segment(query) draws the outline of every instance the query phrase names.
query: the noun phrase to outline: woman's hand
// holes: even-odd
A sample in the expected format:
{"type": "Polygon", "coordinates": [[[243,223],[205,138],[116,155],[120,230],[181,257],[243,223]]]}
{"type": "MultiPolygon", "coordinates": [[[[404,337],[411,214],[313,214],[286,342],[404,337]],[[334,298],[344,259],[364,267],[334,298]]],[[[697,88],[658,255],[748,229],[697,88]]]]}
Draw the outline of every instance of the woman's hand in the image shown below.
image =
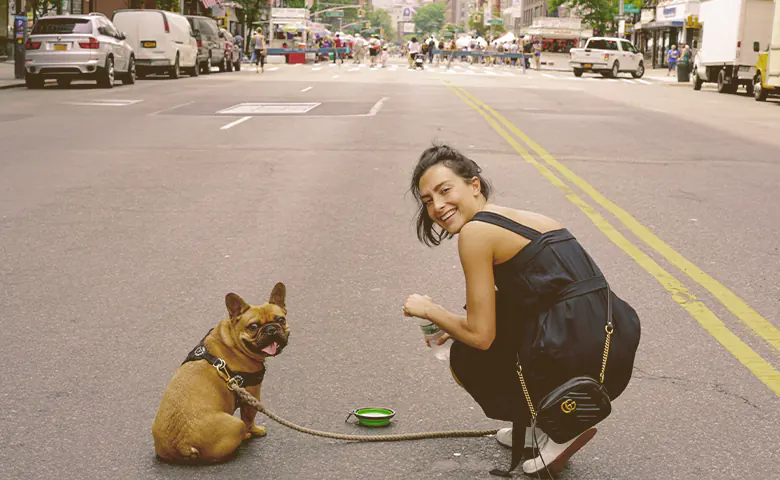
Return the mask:
{"type": "Polygon", "coordinates": [[[427,319],[427,313],[430,307],[435,305],[430,297],[417,294],[412,294],[407,298],[403,307],[404,316],[427,319]]]}

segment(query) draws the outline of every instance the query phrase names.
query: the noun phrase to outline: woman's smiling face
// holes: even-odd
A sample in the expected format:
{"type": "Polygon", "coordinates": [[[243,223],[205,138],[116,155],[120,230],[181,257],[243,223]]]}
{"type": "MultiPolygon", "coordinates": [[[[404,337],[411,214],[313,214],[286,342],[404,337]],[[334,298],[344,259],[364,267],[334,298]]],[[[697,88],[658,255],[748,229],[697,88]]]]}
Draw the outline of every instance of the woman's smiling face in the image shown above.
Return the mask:
{"type": "Polygon", "coordinates": [[[422,176],[419,183],[420,196],[430,218],[438,225],[451,234],[457,234],[461,229],[479,210],[479,199],[481,195],[480,180],[476,177],[467,182],[442,163],[439,163],[428,169],[422,176]]]}

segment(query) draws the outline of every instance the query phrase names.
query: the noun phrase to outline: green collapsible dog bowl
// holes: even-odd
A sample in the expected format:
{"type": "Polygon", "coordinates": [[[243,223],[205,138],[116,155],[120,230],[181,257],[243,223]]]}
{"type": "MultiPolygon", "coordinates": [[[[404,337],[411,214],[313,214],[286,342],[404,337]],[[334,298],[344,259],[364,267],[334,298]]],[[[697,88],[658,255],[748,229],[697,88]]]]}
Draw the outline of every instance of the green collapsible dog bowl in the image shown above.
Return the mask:
{"type": "Polygon", "coordinates": [[[395,413],[392,409],[371,407],[369,408],[364,408],[352,410],[346,419],[349,420],[350,416],[354,415],[358,420],[361,425],[372,427],[381,427],[389,425],[390,420],[394,417],[395,413]]]}

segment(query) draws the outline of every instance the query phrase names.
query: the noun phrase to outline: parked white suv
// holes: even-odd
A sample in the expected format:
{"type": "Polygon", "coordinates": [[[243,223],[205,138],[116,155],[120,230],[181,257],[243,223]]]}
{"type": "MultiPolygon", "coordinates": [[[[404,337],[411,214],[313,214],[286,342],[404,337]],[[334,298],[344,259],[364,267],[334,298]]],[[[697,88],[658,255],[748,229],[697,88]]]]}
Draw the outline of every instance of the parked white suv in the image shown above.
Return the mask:
{"type": "Polygon", "coordinates": [[[617,38],[593,37],[588,40],[584,48],[571,49],[569,54],[571,67],[575,76],[580,77],[585,72],[595,72],[607,77],[617,77],[620,72],[630,72],[634,78],[640,78],[644,75],[645,69],[643,61],[643,56],[633,45],[630,41],[617,38]]]}
{"type": "Polygon", "coordinates": [[[25,80],[28,88],[42,88],[46,78],[56,78],[59,85],[64,87],[69,85],[73,79],[95,79],[100,87],[113,88],[115,78],[119,78],[127,85],[135,82],[135,64],[134,51],[125,40],[125,36],[116,29],[111,21],[99,12],[86,15],[51,16],[42,18],[36,22],[26,43],[25,80]]]}

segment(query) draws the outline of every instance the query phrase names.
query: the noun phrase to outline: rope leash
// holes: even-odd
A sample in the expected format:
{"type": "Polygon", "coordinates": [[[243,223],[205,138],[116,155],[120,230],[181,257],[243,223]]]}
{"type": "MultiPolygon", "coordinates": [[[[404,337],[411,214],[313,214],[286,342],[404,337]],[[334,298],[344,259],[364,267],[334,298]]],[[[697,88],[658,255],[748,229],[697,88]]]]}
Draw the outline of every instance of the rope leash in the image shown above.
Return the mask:
{"type": "Polygon", "coordinates": [[[248,405],[284,426],[306,434],[328,438],[341,440],[367,442],[385,442],[441,438],[474,437],[481,437],[498,433],[498,429],[488,430],[463,430],[432,432],[426,432],[407,434],[373,435],[357,435],[341,434],[321,431],[300,426],[276,415],[265,407],[248,391],[236,385],[228,386],[237,394],[240,403],[248,405]]]}

